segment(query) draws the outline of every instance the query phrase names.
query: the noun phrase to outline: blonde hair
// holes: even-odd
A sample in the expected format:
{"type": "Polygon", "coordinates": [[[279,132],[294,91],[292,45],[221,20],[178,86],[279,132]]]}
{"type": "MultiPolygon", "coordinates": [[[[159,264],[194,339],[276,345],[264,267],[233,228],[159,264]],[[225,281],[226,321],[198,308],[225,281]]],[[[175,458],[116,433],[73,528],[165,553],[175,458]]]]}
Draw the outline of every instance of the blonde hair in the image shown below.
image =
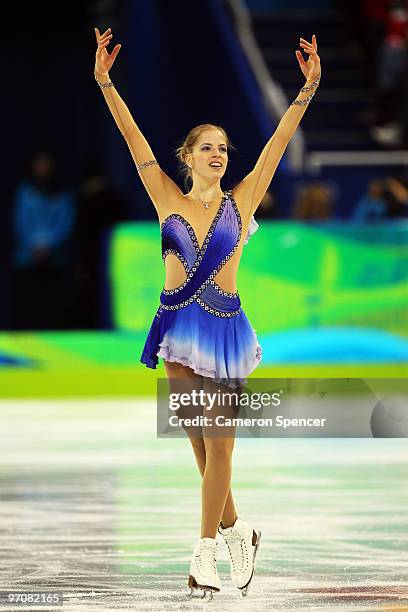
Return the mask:
{"type": "Polygon", "coordinates": [[[211,129],[216,129],[220,131],[224,137],[226,142],[227,148],[235,150],[235,148],[232,144],[225,130],[220,126],[212,124],[201,124],[191,129],[184,141],[176,150],[175,153],[180,165],[179,172],[184,176],[184,184],[187,190],[189,187],[189,181],[192,181],[192,170],[185,162],[187,154],[192,153],[193,148],[199,138],[204,131],[211,129]]]}

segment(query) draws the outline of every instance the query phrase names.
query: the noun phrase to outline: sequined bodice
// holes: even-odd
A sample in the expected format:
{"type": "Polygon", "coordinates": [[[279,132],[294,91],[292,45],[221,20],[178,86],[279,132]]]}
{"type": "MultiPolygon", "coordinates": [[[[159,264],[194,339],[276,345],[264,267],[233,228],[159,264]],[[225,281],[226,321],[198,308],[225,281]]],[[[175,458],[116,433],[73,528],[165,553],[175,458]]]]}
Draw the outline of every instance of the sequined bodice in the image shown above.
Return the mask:
{"type": "Polygon", "coordinates": [[[162,241],[162,252],[163,262],[169,253],[175,255],[183,265],[186,272],[186,279],[182,284],[174,289],[164,290],[164,293],[174,294],[183,289],[187,284],[194,285],[196,276],[197,282],[207,280],[223,294],[234,295],[238,294],[223,291],[214,281],[214,277],[234,254],[240,241],[242,230],[241,216],[231,192],[226,192],[223,197],[219,208],[212,222],[201,247],[198,242],[196,234],[190,223],[181,214],[172,214],[165,219],[161,225],[162,241]]]}

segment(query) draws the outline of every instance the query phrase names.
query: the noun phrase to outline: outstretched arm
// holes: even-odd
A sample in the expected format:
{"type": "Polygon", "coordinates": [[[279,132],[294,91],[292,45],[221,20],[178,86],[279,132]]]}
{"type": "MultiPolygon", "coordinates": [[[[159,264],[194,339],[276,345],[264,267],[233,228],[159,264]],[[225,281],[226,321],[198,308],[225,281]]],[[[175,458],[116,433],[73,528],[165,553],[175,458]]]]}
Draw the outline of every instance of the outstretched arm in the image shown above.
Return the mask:
{"type": "Polygon", "coordinates": [[[272,136],[265,146],[254,168],[234,189],[234,193],[247,207],[249,217],[255,212],[271,181],[278,165],[307,108],[309,102],[313,96],[318,86],[320,78],[320,59],[317,53],[317,42],[314,34],[310,44],[301,37],[300,45],[309,55],[309,60],[305,62],[301,52],[297,49],[296,54],[302,72],[306,78],[306,83],[285,113],[272,136]]]}
{"type": "Polygon", "coordinates": [[[116,45],[110,55],[107,51],[107,47],[112,38],[111,27],[104,34],[100,35],[99,30],[95,27],[95,34],[98,45],[96,55],[94,74],[117,126],[129,147],[131,154],[142,181],[159,215],[164,210],[168,207],[171,195],[177,195],[181,193],[179,187],[162,171],[157,162],[149,144],[137,125],[125,103],[110,80],[109,72],[121,48],[120,44],[116,45]]]}

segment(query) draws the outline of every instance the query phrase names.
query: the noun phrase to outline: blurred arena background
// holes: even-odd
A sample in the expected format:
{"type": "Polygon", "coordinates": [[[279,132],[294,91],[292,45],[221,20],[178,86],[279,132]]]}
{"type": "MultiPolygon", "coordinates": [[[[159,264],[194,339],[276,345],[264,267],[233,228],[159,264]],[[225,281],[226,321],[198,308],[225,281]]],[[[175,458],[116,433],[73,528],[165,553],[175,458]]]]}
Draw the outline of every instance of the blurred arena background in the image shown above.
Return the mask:
{"type": "Polygon", "coordinates": [[[223,188],[231,188],[251,167],[303,80],[294,53],[300,35],[309,39],[316,32],[323,66],[322,81],[256,215],[261,228],[244,253],[238,281],[240,293],[265,350],[257,375],[404,375],[408,361],[408,293],[407,10],[405,2],[325,0],[280,2],[270,0],[177,2],[152,1],[144,4],[112,0],[65,7],[60,16],[37,8],[23,15],[9,9],[3,41],[6,57],[4,76],[8,85],[7,118],[3,126],[7,146],[2,148],[3,198],[1,225],[0,380],[3,397],[153,393],[156,375],[163,375],[163,366],[151,372],[138,361],[164,279],[156,214],[136,173],[132,159],[93,78],[94,28],[112,27],[115,41],[124,45],[111,75],[164,169],[182,185],[173,151],[193,124],[209,121],[224,125],[238,150],[232,154],[223,188]],[[47,227],[47,206],[53,207],[52,228],[47,227]]]}
{"type": "MultiPolygon", "coordinates": [[[[408,360],[408,8],[405,0],[147,0],[96,0],[47,8],[12,5],[2,9],[3,87],[2,205],[0,209],[0,422],[2,435],[0,512],[4,528],[2,560],[4,587],[74,587],[71,593],[93,589],[93,595],[123,591],[158,609],[176,609],[180,603],[172,596],[184,579],[191,542],[182,541],[178,505],[183,499],[184,529],[194,540],[199,513],[198,480],[192,455],[184,440],[157,441],[155,429],[156,378],[165,376],[162,362],[155,371],[138,363],[164,280],[158,219],[94,78],[95,25],[102,31],[109,27],[122,48],[110,75],[165,171],[183,187],[173,152],[192,126],[209,121],[225,127],[235,147],[222,188],[232,188],[250,169],[304,80],[295,57],[299,37],[317,36],[322,66],[322,80],[255,216],[260,228],[244,251],[237,283],[243,305],[265,351],[255,377],[352,377],[407,378],[408,360]],[[25,544],[15,548],[16,534],[23,534],[25,544]]],[[[253,604],[265,610],[267,598],[281,608],[318,604],[373,610],[373,602],[396,602],[407,596],[400,583],[406,579],[406,441],[256,441],[238,440],[244,448],[237,457],[236,485],[243,511],[267,523],[273,512],[272,544],[266,542],[259,568],[261,591],[255,591],[253,604]],[[304,580],[302,594],[295,580],[304,580]],[[344,590],[336,590],[340,575],[344,590]],[[270,569],[278,559],[281,570],[270,569]]],[[[134,601],[118,595],[115,607],[134,601]]]]}

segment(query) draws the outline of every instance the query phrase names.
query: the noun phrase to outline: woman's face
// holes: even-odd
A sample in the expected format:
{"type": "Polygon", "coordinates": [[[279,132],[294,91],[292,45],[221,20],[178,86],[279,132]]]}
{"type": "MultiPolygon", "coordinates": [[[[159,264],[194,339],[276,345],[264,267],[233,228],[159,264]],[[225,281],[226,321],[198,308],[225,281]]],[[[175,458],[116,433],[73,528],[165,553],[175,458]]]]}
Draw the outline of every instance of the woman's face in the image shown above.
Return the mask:
{"type": "Polygon", "coordinates": [[[211,129],[203,131],[194,146],[192,154],[188,154],[186,158],[186,163],[192,168],[193,172],[203,178],[211,181],[216,180],[220,180],[225,173],[228,161],[227,144],[223,135],[218,129],[211,129]]]}

